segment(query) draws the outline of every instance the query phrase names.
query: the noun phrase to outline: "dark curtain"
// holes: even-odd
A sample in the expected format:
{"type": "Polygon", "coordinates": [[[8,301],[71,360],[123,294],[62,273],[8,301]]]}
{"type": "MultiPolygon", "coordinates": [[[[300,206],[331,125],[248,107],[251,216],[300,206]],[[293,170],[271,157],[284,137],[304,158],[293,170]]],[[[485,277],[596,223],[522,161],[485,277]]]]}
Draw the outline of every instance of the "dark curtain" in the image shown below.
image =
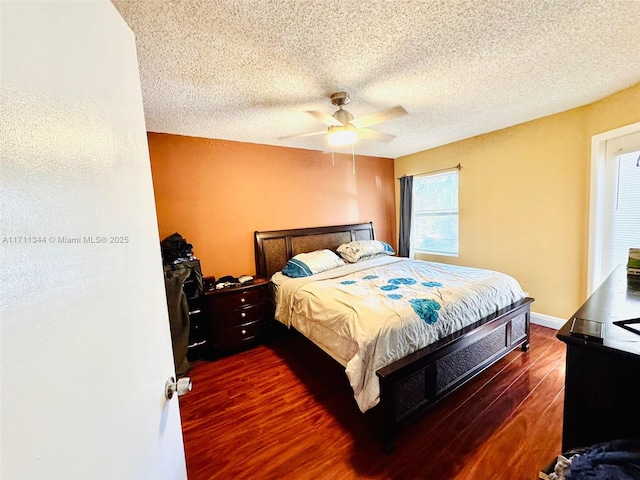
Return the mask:
{"type": "Polygon", "coordinates": [[[402,257],[409,257],[410,251],[411,226],[412,204],[413,176],[404,176],[400,178],[400,211],[398,255],[402,257]]]}

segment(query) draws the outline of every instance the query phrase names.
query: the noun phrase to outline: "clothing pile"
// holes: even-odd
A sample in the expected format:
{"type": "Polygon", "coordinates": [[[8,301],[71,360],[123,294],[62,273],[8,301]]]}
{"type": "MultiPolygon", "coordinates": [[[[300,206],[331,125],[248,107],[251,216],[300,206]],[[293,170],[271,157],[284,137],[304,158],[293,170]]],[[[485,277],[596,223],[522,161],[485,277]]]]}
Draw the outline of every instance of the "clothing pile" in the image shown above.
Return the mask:
{"type": "Polygon", "coordinates": [[[161,249],[163,261],[166,264],[173,264],[187,261],[191,261],[195,259],[193,252],[193,246],[189,243],[178,233],[175,233],[161,241],[161,249]]]}
{"type": "Polygon", "coordinates": [[[539,477],[544,480],[640,480],[640,439],[635,440],[617,440],[598,444],[587,448],[575,449],[560,455],[554,465],[550,466],[545,472],[541,472],[539,477]]]}

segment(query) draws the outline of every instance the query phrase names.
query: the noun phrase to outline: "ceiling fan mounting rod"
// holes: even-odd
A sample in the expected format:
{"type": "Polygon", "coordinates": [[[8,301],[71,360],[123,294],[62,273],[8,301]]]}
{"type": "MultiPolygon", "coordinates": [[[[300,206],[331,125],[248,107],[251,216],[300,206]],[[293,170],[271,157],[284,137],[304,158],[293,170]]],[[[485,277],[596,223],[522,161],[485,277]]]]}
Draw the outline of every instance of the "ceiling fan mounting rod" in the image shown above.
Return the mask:
{"type": "MultiPolygon", "coordinates": [[[[350,123],[353,119],[354,118],[352,114],[346,110],[342,109],[342,107],[339,107],[341,108],[332,115],[336,120],[337,120],[343,124],[345,126],[350,125],[350,123]]],[[[341,128],[343,127],[338,127],[341,128]]]]}
{"type": "Polygon", "coordinates": [[[346,92],[338,92],[331,95],[331,100],[332,104],[342,108],[342,106],[349,104],[351,100],[350,95],[346,92]]]}

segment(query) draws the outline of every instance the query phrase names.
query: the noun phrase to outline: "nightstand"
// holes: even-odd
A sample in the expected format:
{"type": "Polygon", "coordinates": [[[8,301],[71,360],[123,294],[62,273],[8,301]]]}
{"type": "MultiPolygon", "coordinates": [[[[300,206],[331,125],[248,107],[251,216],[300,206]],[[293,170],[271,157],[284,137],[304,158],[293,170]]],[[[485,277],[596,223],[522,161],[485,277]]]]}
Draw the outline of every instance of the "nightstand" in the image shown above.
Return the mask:
{"type": "Polygon", "coordinates": [[[265,279],[255,278],[252,283],[223,289],[207,291],[205,295],[207,300],[213,352],[215,356],[257,345],[265,338],[271,323],[272,316],[268,296],[269,281],[265,279]]]}

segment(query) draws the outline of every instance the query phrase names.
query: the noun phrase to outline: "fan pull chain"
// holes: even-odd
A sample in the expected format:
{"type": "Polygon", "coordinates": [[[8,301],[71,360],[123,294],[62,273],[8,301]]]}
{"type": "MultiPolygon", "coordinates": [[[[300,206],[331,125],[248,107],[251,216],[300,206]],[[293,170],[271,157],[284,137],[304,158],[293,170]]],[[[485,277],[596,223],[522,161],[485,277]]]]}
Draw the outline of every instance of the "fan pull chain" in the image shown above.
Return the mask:
{"type": "MultiPolygon", "coordinates": [[[[618,157],[616,158],[617,162],[617,171],[616,198],[616,206],[615,210],[618,211],[619,209],[619,201],[620,181],[620,167],[621,167],[620,163],[620,158],[618,157]]],[[[621,151],[622,149],[618,150],[621,151]]]]}
{"type": "Polygon", "coordinates": [[[356,174],[355,161],[354,149],[354,145],[352,143],[352,171],[354,175],[356,174]]]}
{"type": "MultiPolygon", "coordinates": [[[[354,145],[353,144],[351,145],[352,149],[352,172],[355,176],[356,173],[355,158],[354,148],[354,145]]],[[[336,167],[335,166],[335,164],[334,151],[333,146],[331,146],[331,150],[332,166],[336,167]]]]}

